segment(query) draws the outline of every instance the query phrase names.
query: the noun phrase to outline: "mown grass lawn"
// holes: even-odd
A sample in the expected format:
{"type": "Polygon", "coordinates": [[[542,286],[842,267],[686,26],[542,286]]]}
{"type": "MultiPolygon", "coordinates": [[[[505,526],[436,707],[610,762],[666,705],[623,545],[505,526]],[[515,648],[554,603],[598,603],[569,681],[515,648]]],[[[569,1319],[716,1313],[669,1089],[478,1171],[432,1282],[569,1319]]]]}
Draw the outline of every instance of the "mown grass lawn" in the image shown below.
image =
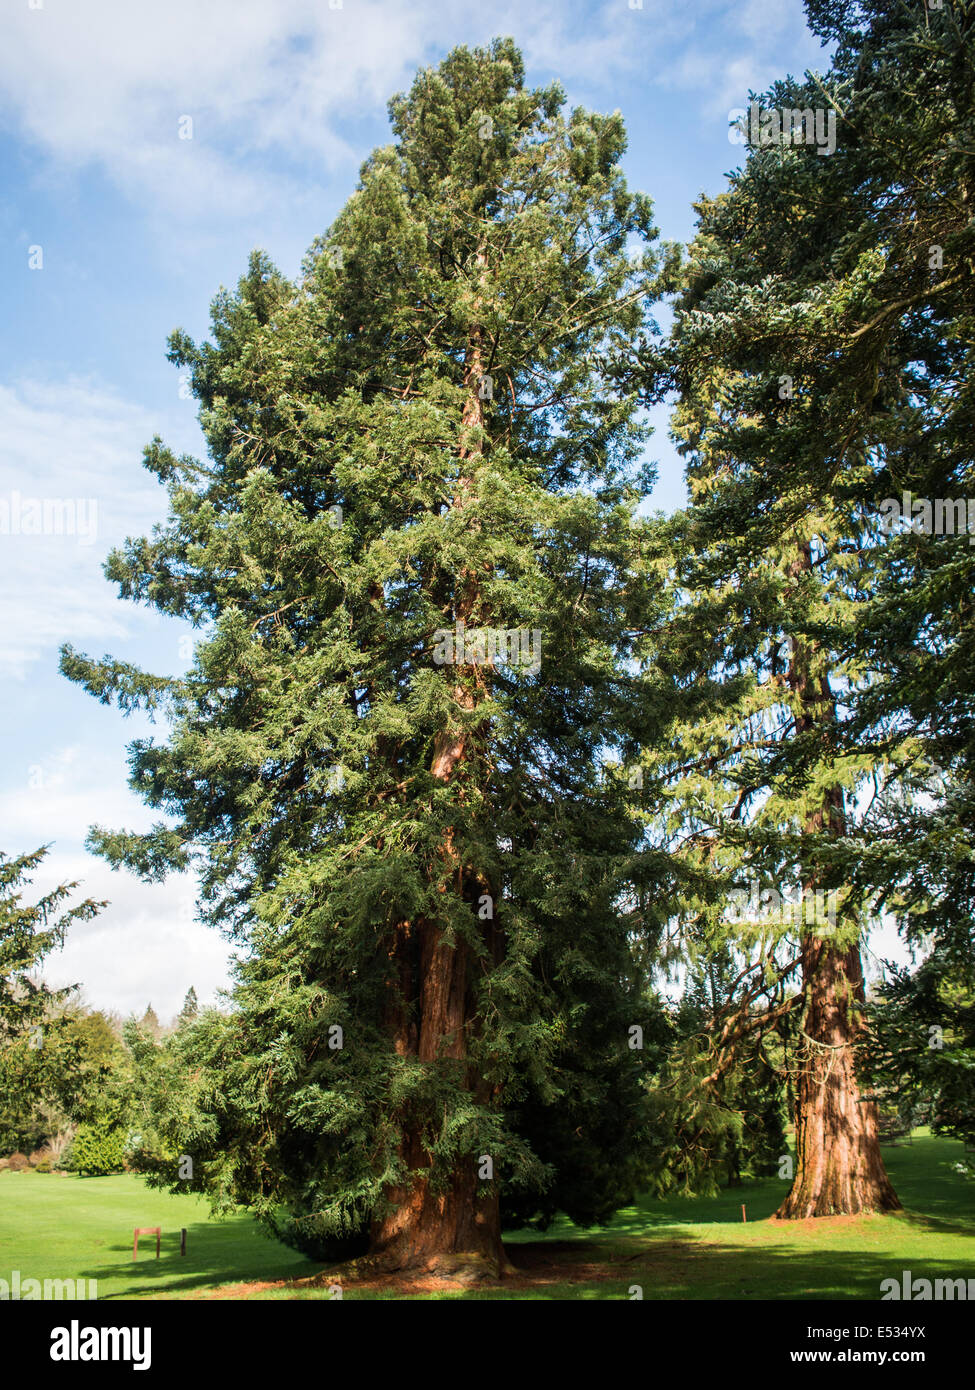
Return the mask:
{"type": "MultiPolygon", "coordinates": [[[[459,1290],[418,1283],[410,1287],[347,1284],[344,1298],[381,1299],[406,1296],[439,1299],[627,1299],[638,1285],[645,1299],[879,1299],[881,1280],[909,1269],[916,1278],[975,1278],[975,1186],[953,1171],[963,1146],[921,1132],[908,1144],[884,1147],[885,1160],[906,1211],[897,1215],[781,1223],[768,1220],[786,1190],[782,1180],[753,1182],[710,1199],[641,1200],[606,1227],[583,1230],[562,1219],[545,1232],[510,1232],[505,1240],[519,1275],[496,1287],[459,1290]]],[[[131,1174],[97,1179],[0,1172],[0,1279],[17,1269],[25,1278],[96,1278],[99,1298],[182,1297],[327,1298],[329,1277],[322,1266],[271,1240],[246,1216],[212,1220],[202,1198],[153,1192],[131,1174]],[[156,1261],[154,1238],[142,1237],[138,1263],[132,1263],[132,1230],[135,1225],[163,1227],[162,1256],[156,1261]],[[179,1230],[188,1230],[187,1256],[179,1255],[179,1230]]]]}

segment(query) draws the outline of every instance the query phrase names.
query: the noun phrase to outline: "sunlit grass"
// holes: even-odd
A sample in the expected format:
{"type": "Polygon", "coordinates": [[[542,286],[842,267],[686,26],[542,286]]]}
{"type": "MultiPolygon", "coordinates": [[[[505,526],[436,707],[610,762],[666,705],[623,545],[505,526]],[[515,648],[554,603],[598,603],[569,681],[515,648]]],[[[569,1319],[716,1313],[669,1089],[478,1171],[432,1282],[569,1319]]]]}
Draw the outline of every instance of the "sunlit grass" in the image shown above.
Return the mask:
{"type": "MultiPolygon", "coordinates": [[[[563,1218],[543,1233],[519,1231],[506,1234],[507,1247],[522,1276],[498,1287],[428,1292],[416,1295],[433,1299],[627,1299],[640,1289],[645,1299],[878,1299],[881,1280],[909,1269],[916,1278],[975,1277],[975,1186],[954,1171],[962,1145],[921,1132],[910,1143],[884,1147],[884,1157],[906,1211],[895,1215],[781,1223],[768,1220],[787,1190],[785,1181],[769,1179],[726,1190],[713,1198],[641,1200],[604,1227],[582,1230],[563,1218]]],[[[156,1192],[131,1175],[92,1179],[0,1172],[0,1279],[17,1269],[25,1278],[96,1278],[99,1298],[198,1297],[242,1285],[311,1279],[324,1267],[271,1240],[246,1216],[213,1220],[202,1198],[156,1192]],[[162,1256],[156,1261],[154,1239],[141,1239],[138,1263],[132,1262],[132,1230],[136,1225],[163,1227],[162,1256]],[[188,1230],[187,1256],[179,1255],[179,1230],[188,1230]]],[[[243,1289],[232,1295],[265,1299],[328,1299],[327,1274],[319,1287],[288,1284],[269,1289],[243,1289]]],[[[385,1299],[397,1296],[396,1290],[348,1287],[344,1298],[385,1299]]]]}

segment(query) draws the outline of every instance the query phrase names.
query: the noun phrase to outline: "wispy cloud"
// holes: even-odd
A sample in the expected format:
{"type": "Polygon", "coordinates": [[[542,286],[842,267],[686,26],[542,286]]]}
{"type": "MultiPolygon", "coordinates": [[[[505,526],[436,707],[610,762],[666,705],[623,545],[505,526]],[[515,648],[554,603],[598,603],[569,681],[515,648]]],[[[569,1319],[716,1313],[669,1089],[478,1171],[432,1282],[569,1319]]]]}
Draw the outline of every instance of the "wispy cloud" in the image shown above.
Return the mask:
{"type": "MultiPolygon", "coordinates": [[[[344,132],[364,119],[383,116],[390,94],[408,84],[417,65],[436,56],[446,37],[452,43],[485,26],[477,9],[454,0],[434,6],[384,0],[217,0],[145,0],[136,7],[124,0],[78,0],[70,5],[51,2],[41,10],[16,7],[5,15],[5,41],[0,53],[0,107],[6,119],[63,169],[96,165],[128,193],[181,214],[211,219],[236,217],[306,191],[309,165],[320,172],[360,162],[362,151],[344,132]]],[[[549,47],[558,41],[558,25],[546,26],[549,47]]],[[[496,11],[488,16],[492,29],[502,18],[496,11]]]]}
{"type": "Polygon", "coordinates": [[[96,384],[74,379],[65,381],[23,381],[0,390],[0,677],[22,679],[43,655],[52,658],[60,642],[111,641],[131,632],[133,623],[152,621],[131,605],[122,605],[101,572],[106,550],[129,534],[148,530],[161,515],[164,499],[160,490],[138,466],[142,448],[155,430],[149,413],[96,384]]]}
{"type": "Polygon", "coordinates": [[[484,8],[459,0],[275,0],[146,0],[134,7],[126,0],[49,1],[42,10],[14,7],[5,16],[5,41],[0,53],[0,115],[63,172],[95,166],[131,196],[185,217],[214,221],[273,208],[284,198],[309,198],[309,173],[356,165],[363,155],[358,135],[362,122],[383,117],[389,94],[408,85],[418,64],[436,60],[455,43],[483,43],[498,34],[512,33],[522,47],[530,70],[596,86],[669,80],[679,47],[690,44],[698,51],[702,85],[710,90],[728,49],[714,30],[728,22],[744,41],[770,48],[786,19],[758,22],[753,5],[678,7],[666,0],[644,0],[641,10],[617,0],[595,7],[577,0],[556,7],[514,0],[484,8]]]}
{"type": "Polygon", "coordinates": [[[703,122],[718,121],[723,129],[727,110],[746,105],[748,90],[760,91],[789,71],[799,75],[807,67],[823,66],[822,49],[817,39],[808,32],[801,0],[785,0],[772,6],[761,0],[729,5],[721,0],[709,0],[679,8],[672,33],[673,47],[668,60],[653,73],[652,81],[666,89],[696,95],[696,108],[703,122]]]}

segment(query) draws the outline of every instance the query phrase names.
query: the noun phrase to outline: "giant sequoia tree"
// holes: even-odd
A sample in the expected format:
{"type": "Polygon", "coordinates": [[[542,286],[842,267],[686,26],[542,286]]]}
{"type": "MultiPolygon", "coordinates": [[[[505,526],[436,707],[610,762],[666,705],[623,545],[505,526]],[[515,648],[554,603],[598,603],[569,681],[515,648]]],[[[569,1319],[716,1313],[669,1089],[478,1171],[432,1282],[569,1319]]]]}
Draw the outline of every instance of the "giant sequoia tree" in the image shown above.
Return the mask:
{"type": "Polygon", "coordinates": [[[144,462],[169,488],[169,520],[111,556],[106,570],[122,594],[201,629],[192,669],[176,680],[64,650],[63,671],[104,701],[166,714],[168,737],[131,746],[131,785],[166,816],[148,835],[94,829],[91,842],[113,862],[154,877],[195,864],[202,878],[201,912],[244,942],[233,1015],[200,1024],[198,1067],[184,1097],[179,1144],[195,1159],[194,1181],[222,1199],[248,1202],[300,1238],[368,1235],[374,1259],[392,1268],[469,1259],[498,1268],[502,1212],[544,1219],[557,1205],[588,1221],[629,1197],[641,1092],[625,1043],[639,1003],[624,906],[648,891],[623,788],[603,771],[603,747],[634,713],[628,642],[635,465],[644,440],[635,385],[656,266],[650,208],[623,183],[621,118],[564,110],[561,89],[527,90],[510,40],[483,51],[458,50],[389,106],[396,142],[372,154],[346,207],[292,284],[261,258],[213,306],[213,341],[198,346],[177,332],[169,356],[190,372],[210,458],[177,457],[154,440],[144,462]]]}
{"type": "Polygon", "coordinates": [[[789,1013],[802,1024],[796,1079],[798,1171],[781,1215],[801,1216],[886,1208],[896,1204],[880,1158],[872,1106],[855,1073],[865,1023],[861,955],[864,898],[899,911],[908,934],[934,929],[940,949],[956,951],[971,933],[971,652],[972,552],[965,536],[884,523],[887,498],[965,498],[972,492],[970,372],[972,333],[971,126],[975,7],[961,2],[936,11],[895,0],[809,0],[813,29],[839,45],[828,77],[776,83],[761,99],[761,108],[787,112],[829,108],[837,122],[836,149],[828,158],[786,141],[755,146],[725,195],[703,204],[675,334],[680,405],[675,426],[690,463],[693,504],[679,540],[678,572],[687,585],[688,621],[676,626],[677,661],[712,680],[716,704],[688,722],[679,744],[680,805],[691,813],[686,842],[725,876],[835,893],[836,920],[760,921],[731,932],[740,945],[764,952],[781,997],[728,1021],[729,1045],[789,1013]]]}

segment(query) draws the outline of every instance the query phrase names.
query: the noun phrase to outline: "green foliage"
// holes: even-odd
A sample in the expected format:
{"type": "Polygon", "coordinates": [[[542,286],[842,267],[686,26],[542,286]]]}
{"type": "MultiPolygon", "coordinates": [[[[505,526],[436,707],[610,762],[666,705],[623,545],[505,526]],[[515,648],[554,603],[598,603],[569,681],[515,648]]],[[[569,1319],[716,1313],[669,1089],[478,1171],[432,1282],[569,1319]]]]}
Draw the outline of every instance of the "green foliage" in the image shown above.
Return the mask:
{"type": "Polygon", "coordinates": [[[891,967],[871,1006],[871,1038],[864,1065],[865,1074],[886,1109],[898,1115],[901,1129],[923,1117],[934,1131],[975,1145],[975,953],[971,945],[964,957],[935,950],[913,971],[891,967]]]}
{"type": "Polygon", "coordinates": [[[35,1026],[0,1052],[0,1148],[18,1146],[32,1149],[47,1141],[66,1136],[75,1122],[90,1120],[110,1109],[107,1094],[123,1061],[121,1045],[108,1019],[101,1012],[88,1010],[70,1001],[49,1003],[45,1023],[35,1026]]]}
{"type": "MultiPolygon", "coordinates": [[[[689,870],[680,949],[703,961],[730,946],[750,972],[743,985],[745,1033],[781,1024],[807,994],[794,985],[803,942],[813,935],[851,949],[879,913],[893,913],[907,938],[948,954],[971,933],[975,878],[970,839],[975,728],[970,634],[975,554],[965,535],[937,535],[885,524],[885,498],[975,496],[970,444],[975,231],[967,207],[972,180],[973,5],[965,0],[936,11],[886,0],[816,2],[806,7],[817,30],[838,42],[828,73],[778,81],[759,99],[764,109],[830,108],[837,118],[837,148],[829,157],[789,143],[752,149],[722,195],[701,200],[698,229],[682,278],[672,341],[675,439],[688,462],[691,507],[652,536],[652,554],[675,575],[675,615],[663,631],[679,723],[671,747],[649,751],[648,824],[656,842],[677,852],[689,870]],[[741,919],[728,904],[754,881],[760,891],[813,887],[835,895],[836,923],[827,934],[770,910],[741,919]]],[[[741,1047],[741,1028],[731,1027],[724,1050],[741,1047]]],[[[654,637],[645,665],[661,668],[654,637]]]]}
{"type": "Polygon", "coordinates": [[[666,1009],[666,1048],[659,1065],[647,1079],[651,1113],[647,1132],[644,1179],[649,1190],[659,1195],[713,1195],[721,1185],[738,1186],[745,1178],[775,1175],[780,1157],[787,1151],[785,1132],[786,1096],[781,1046],[777,1038],[749,1036],[730,1054],[717,1047],[726,1020],[738,1007],[728,955],[710,960],[706,969],[691,969],[681,1002],[666,1009]]]}
{"type": "Polygon", "coordinates": [[[178,1016],[176,1026],[183,1027],[195,1021],[199,1012],[199,1006],[195,988],[191,986],[188,990],[178,1016]]]}
{"type": "Polygon", "coordinates": [[[126,1146],[126,1135],[124,1130],[100,1124],[82,1124],[78,1129],[72,1141],[64,1163],[66,1168],[83,1176],[92,1177],[121,1172],[125,1166],[126,1146]]]}
{"type": "Polygon", "coordinates": [[[12,858],[0,853],[0,1047],[23,1036],[29,1027],[39,1025],[51,1003],[67,998],[71,989],[52,990],[36,978],[36,973],[45,957],[63,944],[66,930],[72,921],[89,921],[104,904],[86,900],[72,906],[66,905],[77,883],[60,885],[33,905],[23,905],[20,891],[44,859],[48,849],[43,848],[12,858]]]}

